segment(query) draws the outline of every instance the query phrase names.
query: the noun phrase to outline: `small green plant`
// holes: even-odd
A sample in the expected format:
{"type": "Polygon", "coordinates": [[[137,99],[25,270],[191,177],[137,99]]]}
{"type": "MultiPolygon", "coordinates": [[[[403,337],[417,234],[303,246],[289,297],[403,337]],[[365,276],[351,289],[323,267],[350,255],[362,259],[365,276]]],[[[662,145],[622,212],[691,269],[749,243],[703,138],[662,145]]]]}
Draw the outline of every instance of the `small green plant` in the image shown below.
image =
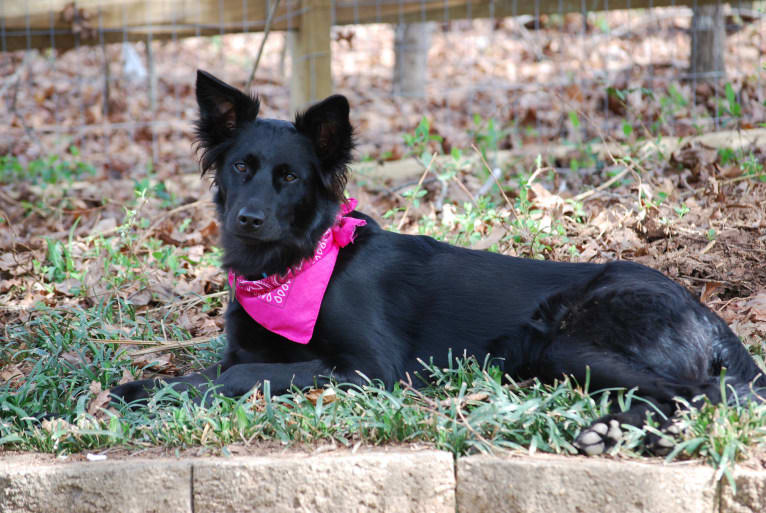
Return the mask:
{"type": "Polygon", "coordinates": [[[28,181],[38,183],[44,186],[64,182],[70,183],[84,175],[95,175],[95,168],[89,164],[79,161],[79,151],[77,147],[71,146],[67,155],[62,156],[52,155],[45,158],[30,161],[25,168],[16,156],[6,155],[0,157],[0,182],[28,181]]]}
{"type": "Polygon", "coordinates": [[[630,139],[633,134],[634,130],[634,129],[633,125],[626,120],[622,120],[621,124],[621,128],[623,133],[626,138],[630,139]]]}
{"type": "MultiPolygon", "coordinates": [[[[678,89],[675,84],[670,84],[664,93],[659,94],[660,112],[656,119],[649,126],[650,133],[657,136],[663,133],[663,129],[675,118],[678,113],[689,107],[689,102],[678,89]]],[[[654,93],[647,94],[648,98],[654,99],[654,93]]]]}
{"type": "Polygon", "coordinates": [[[741,165],[745,176],[756,178],[763,182],[766,182],[766,172],[764,172],[764,165],[751,151],[746,158],[742,161],[741,165]]]}
{"type": "Polygon", "coordinates": [[[684,216],[690,212],[690,208],[684,203],[680,203],[682,204],[678,207],[674,207],[675,212],[679,218],[683,218],[684,216]]]}
{"type": "MultiPolygon", "coordinates": [[[[473,128],[469,129],[468,133],[475,145],[479,150],[483,159],[487,162],[492,162],[494,158],[493,154],[499,150],[501,141],[508,135],[509,131],[506,129],[499,129],[497,120],[491,118],[487,120],[483,120],[479,114],[474,114],[473,119],[473,128]]],[[[483,172],[489,173],[487,170],[482,168],[483,172]]]]}
{"type": "Polygon", "coordinates": [[[595,19],[595,24],[602,33],[607,34],[610,32],[610,28],[608,20],[606,16],[600,15],[595,19]]]}
{"type": "Polygon", "coordinates": [[[441,226],[441,233],[427,229],[427,226],[421,223],[421,233],[434,236],[438,239],[447,240],[453,244],[470,246],[481,240],[485,235],[483,228],[501,225],[507,222],[507,216],[500,213],[494,200],[487,195],[476,199],[475,203],[464,202],[461,209],[455,209],[448,226],[441,226]]]}
{"type": "Polygon", "coordinates": [[[167,187],[163,181],[157,181],[154,177],[150,175],[139,180],[134,180],[134,193],[136,198],[144,199],[145,198],[157,198],[162,200],[161,206],[165,208],[173,205],[176,201],[172,194],[167,189],[167,187]]]}
{"type": "Polygon", "coordinates": [[[727,147],[726,148],[722,148],[718,150],[718,157],[721,165],[727,165],[736,162],[738,158],[737,151],[731,148],[727,147]]]}
{"type": "Polygon", "coordinates": [[[68,271],[73,270],[72,261],[71,257],[63,244],[59,241],[46,238],[47,246],[47,260],[50,265],[45,268],[47,279],[52,282],[59,282],[65,279],[68,271]]]}
{"type": "Polygon", "coordinates": [[[78,279],[82,278],[82,272],[78,271],[76,263],[72,255],[71,248],[75,230],[79,222],[78,218],[69,230],[69,237],[66,244],[60,241],[49,237],[45,237],[47,249],[46,254],[46,265],[36,261],[33,262],[35,271],[44,275],[49,283],[60,282],[67,278],[72,277],[78,279]]]}
{"type": "Polygon", "coordinates": [[[670,129],[669,125],[679,113],[689,108],[690,102],[676,85],[672,83],[663,91],[657,91],[644,87],[620,89],[608,86],[606,93],[624,109],[630,118],[621,120],[621,128],[623,135],[626,139],[631,140],[638,135],[645,137],[659,137],[666,131],[670,129]],[[629,98],[635,93],[639,93],[645,102],[640,109],[630,107],[629,98]],[[659,107],[650,108],[647,113],[646,105],[659,107]],[[641,134],[636,134],[637,128],[641,128],[641,134]]]}
{"type": "Polygon", "coordinates": [[[427,161],[432,153],[430,144],[435,143],[438,149],[438,153],[441,153],[441,145],[443,138],[437,134],[431,134],[430,123],[427,117],[423,117],[415,129],[413,134],[404,134],[403,137],[405,144],[409,149],[407,154],[425,161],[423,165],[427,165],[427,161]]]}
{"type": "Polygon", "coordinates": [[[764,172],[764,164],[752,150],[748,151],[741,149],[735,150],[731,148],[723,148],[718,150],[718,160],[722,166],[731,165],[735,165],[741,167],[744,177],[757,179],[761,181],[766,181],[766,172],[764,172]]]}
{"type": "MultiPolygon", "coordinates": [[[[522,249],[521,253],[531,257],[542,259],[547,252],[551,251],[554,240],[559,244],[566,244],[568,240],[564,226],[558,219],[550,219],[550,223],[543,223],[541,219],[541,212],[534,208],[530,200],[531,180],[535,174],[529,175],[521,174],[517,176],[518,182],[518,195],[515,202],[515,214],[510,221],[509,225],[511,229],[511,238],[516,246],[522,249]]],[[[542,158],[538,155],[536,162],[537,175],[542,168],[542,158]]]]}
{"type": "Polygon", "coordinates": [[[669,84],[667,91],[668,96],[671,100],[672,104],[677,107],[686,107],[689,105],[689,101],[685,98],[674,84],[669,84]]]}
{"type": "Polygon", "coordinates": [[[570,158],[569,167],[576,172],[582,169],[590,169],[594,168],[599,169],[603,166],[603,162],[599,158],[598,154],[593,150],[593,145],[597,139],[583,141],[582,126],[580,118],[577,112],[572,110],[568,112],[569,121],[572,126],[574,141],[567,141],[567,144],[574,146],[576,150],[576,156],[570,158]]]}
{"type": "Polygon", "coordinates": [[[575,130],[578,130],[580,127],[580,122],[579,117],[576,111],[570,111],[569,110],[568,115],[570,122],[575,130]]]}
{"type": "Polygon", "coordinates": [[[742,115],[742,107],[738,102],[736,98],[736,94],[731,84],[728,81],[725,85],[726,109],[729,115],[736,118],[740,118],[742,115]]]}

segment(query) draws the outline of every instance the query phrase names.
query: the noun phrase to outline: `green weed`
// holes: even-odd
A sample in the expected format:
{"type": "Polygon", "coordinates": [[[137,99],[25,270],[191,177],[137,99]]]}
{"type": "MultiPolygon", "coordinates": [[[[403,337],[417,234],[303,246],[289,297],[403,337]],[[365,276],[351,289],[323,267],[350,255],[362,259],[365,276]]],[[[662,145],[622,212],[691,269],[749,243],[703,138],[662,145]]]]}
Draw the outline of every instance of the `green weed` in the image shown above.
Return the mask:
{"type": "Polygon", "coordinates": [[[11,155],[0,156],[0,182],[29,181],[44,186],[66,182],[70,183],[80,178],[84,175],[95,175],[95,168],[91,165],[78,160],[79,152],[77,147],[71,146],[67,155],[62,156],[52,155],[42,159],[37,159],[30,162],[25,166],[15,157],[11,155]]]}

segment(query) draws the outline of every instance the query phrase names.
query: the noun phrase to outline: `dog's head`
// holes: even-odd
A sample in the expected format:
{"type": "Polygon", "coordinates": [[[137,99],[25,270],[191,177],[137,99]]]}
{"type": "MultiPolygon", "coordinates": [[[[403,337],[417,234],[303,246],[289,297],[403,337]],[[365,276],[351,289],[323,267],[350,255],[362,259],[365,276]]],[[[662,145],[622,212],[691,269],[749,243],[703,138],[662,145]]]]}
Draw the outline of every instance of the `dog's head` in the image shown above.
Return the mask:
{"type": "Polygon", "coordinates": [[[345,97],[337,95],[328,98],[296,116],[294,122],[258,118],[259,101],[203,71],[198,71],[196,89],[200,117],[196,124],[198,144],[202,152],[201,165],[203,173],[213,171],[216,188],[215,201],[221,222],[224,266],[246,275],[280,272],[311,255],[322,234],[333,223],[343,196],[353,144],[353,134],[349,119],[349,104],[345,97]]]}

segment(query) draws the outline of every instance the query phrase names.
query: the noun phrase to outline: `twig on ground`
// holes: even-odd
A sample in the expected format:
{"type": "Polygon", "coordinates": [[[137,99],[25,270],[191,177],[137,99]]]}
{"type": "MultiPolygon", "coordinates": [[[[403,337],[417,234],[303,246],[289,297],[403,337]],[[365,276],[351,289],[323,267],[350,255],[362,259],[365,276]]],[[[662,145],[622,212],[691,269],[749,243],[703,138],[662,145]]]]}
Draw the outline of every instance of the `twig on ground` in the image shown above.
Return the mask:
{"type": "Polygon", "coordinates": [[[437,179],[441,186],[441,190],[438,197],[435,202],[435,208],[437,211],[441,211],[448,192],[448,180],[437,179]]]}
{"type": "MultiPolygon", "coordinates": [[[[750,174],[744,174],[739,176],[731,178],[717,181],[719,185],[726,185],[752,179],[758,179],[760,175],[750,174]]],[[[684,192],[680,194],[681,198],[684,199],[688,197],[693,196],[701,192],[704,192],[708,185],[696,188],[689,187],[689,190],[684,192]]]]}
{"type": "MultiPolygon", "coordinates": [[[[491,189],[492,185],[496,184],[498,180],[502,175],[502,170],[498,167],[493,168],[489,167],[480,152],[481,159],[488,168],[489,176],[482,186],[479,189],[476,194],[476,195],[480,197],[485,195],[491,189]]],[[[474,144],[472,147],[476,149],[474,144]]]]}
{"type": "MultiPolygon", "coordinates": [[[[395,187],[384,189],[390,194],[399,194],[399,191],[406,189],[410,187],[419,183],[417,180],[412,180],[407,182],[406,182],[395,187]]],[[[423,181],[421,185],[427,185],[435,182],[440,180],[437,178],[430,178],[423,181]]]]}
{"type": "Polygon", "coordinates": [[[136,246],[138,246],[146,240],[153,232],[163,222],[169,217],[180,212],[202,206],[208,206],[212,205],[212,201],[206,199],[204,200],[198,200],[175,208],[164,213],[143,233],[136,246]]]}
{"type": "Polygon", "coordinates": [[[707,253],[716,243],[716,239],[712,239],[700,252],[700,254],[703,255],[707,253]]]}
{"type": "Polygon", "coordinates": [[[475,199],[473,195],[466,187],[457,177],[458,176],[454,176],[453,179],[460,189],[463,191],[474,206],[476,205],[475,199]]]}
{"type": "Polygon", "coordinates": [[[220,335],[211,336],[199,337],[184,341],[165,342],[147,341],[124,339],[87,339],[91,342],[96,343],[109,343],[121,345],[148,345],[153,346],[130,353],[130,356],[137,356],[150,353],[204,344],[219,337],[220,335]]]}
{"type": "Polygon", "coordinates": [[[499,181],[499,177],[495,175],[483,155],[474,143],[471,148],[479,155],[481,161],[490,173],[491,176],[494,180],[500,192],[513,215],[518,219],[515,207],[506,194],[504,190],[499,181]]]}
{"type": "MultiPolygon", "coordinates": [[[[629,172],[633,175],[639,185],[638,190],[638,204],[641,205],[641,178],[636,169],[644,171],[640,164],[635,160],[631,159],[624,170],[619,173],[606,182],[595,189],[581,193],[573,198],[576,201],[581,201],[609,187],[623,176],[629,172]]],[[[578,115],[582,115],[593,126],[602,142],[604,142],[604,149],[611,162],[615,164],[622,161],[616,158],[609,147],[606,143],[608,139],[597,124],[592,119],[587,113],[582,112],[578,112],[578,115]]],[[[562,98],[561,99],[566,105],[569,102],[562,98]]]]}
{"type": "Polygon", "coordinates": [[[531,185],[537,178],[542,172],[547,171],[551,171],[551,170],[555,171],[555,168],[554,168],[547,166],[541,166],[543,167],[538,167],[529,178],[527,181],[527,186],[531,185]]]}
{"type": "Polygon", "coordinates": [[[147,313],[151,313],[165,309],[179,307],[183,305],[189,304],[191,306],[199,302],[201,302],[207,299],[226,296],[229,293],[226,291],[222,291],[209,294],[194,297],[168,303],[145,311],[147,313]]]}
{"type": "Polygon", "coordinates": [[[436,157],[435,151],[431,156],[429,163],[422,175],[417,185],[401,219],[397,226],[397,231],[401,230],[402,227],[407,219],[409,211],[422,184],[425,178],[430,171],[432,165],[436,157]]]}
{"type": "Polygon", "coordinates": [[[608,188],[623,177],[626,174],[631,171],[632,167],[628,166],[610,179],[599,186],[593,189],[589,190],[577,195],[573,199],[576,201],[582,201],[599,192],[604,190],[608,188]]]}
{"type": "Polygon", "coordinates": [[[143,340],[121,339],[96,339],[92,338],[88,341],[95,343],[111,343],[119,345],[140,345],[153,346],[159,343],[155,341],[143,340]]]}

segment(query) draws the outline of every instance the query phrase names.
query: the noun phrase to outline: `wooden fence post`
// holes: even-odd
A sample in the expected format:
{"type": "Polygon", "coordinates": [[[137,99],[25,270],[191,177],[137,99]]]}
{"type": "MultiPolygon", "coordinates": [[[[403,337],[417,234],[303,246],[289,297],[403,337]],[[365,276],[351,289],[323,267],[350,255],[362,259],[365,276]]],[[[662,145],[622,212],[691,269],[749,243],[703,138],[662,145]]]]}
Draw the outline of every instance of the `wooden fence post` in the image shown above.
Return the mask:
{"type": "Polygon", "coordinates": [[[690,72],[695,80],[699,82],[718,83],[724,79],[726,74],[725,63],[725,56],[726,38],[724,6],[719,2],[707,5],[694,5],[691,26],[691,41],[690,72]]]}
{"type": "Polygon", "coordinates": [[[290,80],[290,108],[293,113],[306,108],[309,104],[325,98],[332,94],[331,55],[330,43],[332,22],[331,0],[302,0],[302,12],[300,19],[300,27],[289,36],[292,65],[292,74],[290,80]]]}

